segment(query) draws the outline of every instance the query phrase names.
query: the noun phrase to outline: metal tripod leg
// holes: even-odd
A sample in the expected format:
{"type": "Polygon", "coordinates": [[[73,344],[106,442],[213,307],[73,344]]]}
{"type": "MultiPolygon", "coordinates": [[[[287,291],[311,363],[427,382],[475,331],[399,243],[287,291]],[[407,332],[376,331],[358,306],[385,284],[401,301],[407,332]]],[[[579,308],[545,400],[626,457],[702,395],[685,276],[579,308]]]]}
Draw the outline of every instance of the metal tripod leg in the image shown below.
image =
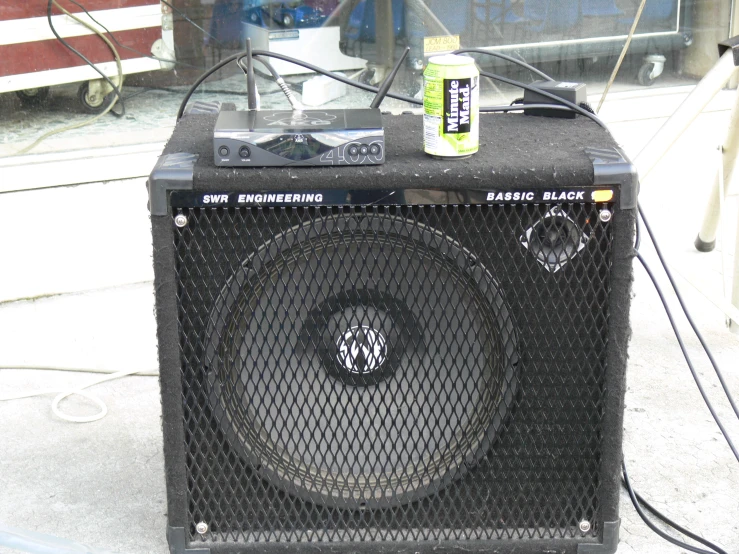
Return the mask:
{"type": "Polygon", "coordinates": [[[678,108],[662,126],[633,160],[637,168],[642,184],[649,173],[669,150],[676,140],[685,132],[688,127],[725,85],[732,76],[739,71],[734,61],[733,52],[729,50],[723,54],[719,60],[703,78],[678,108]]]}
{"type": "MultiPolygon", "coordinates": [[[[727,136],[721,148],[722,152],[721,159],[722,168],[717,170],[709,198],[701,228],[695,241],[695,248],[702,252],[708,252],[714,249],[717,231],[721,216],[720,209],[722,202],[720,197],[721,191],[725,192],[731,181],[737,158],[739,154],[739,91],[736,92],[736,100],[731,113],[727,136]]],[[[732,280],[732,305],[739,308],[739,225],[737,225],[737,242],[735,248],[734,266],[732,280]]],[[[730,328],[735,332],[739,332],[739,321],[730,320],[730,328]]]]}
{"type": "Polygon", "coordinates": [[[716,173],[700,231],[695,241],[695,247],[702,252],[707,252],[713,250],[720,217],[720,210],[721,200],[718,194],[721,188],[720,183],[721,173],[725,184],[730,183],[739,148],[739,92],[737,92],[736,102],[731,113],[727,137],[722,146],[722,160],[723,170],[716,173]]]}
{"type": "MultiPolygon", "coordinates": [[[[733,306],[739,308],[739,223],[737,226],[737,232],[734,256],[734,264],[732,280],[732,297],[731,302],[733,306]]],[[[732,332],[739,334],[739,320],[732,318],[729,319],[729,327],[732,332]]]]}
{"type": "Polygon", "coordinates": [[[720,193],[719,173],[717,171],[715,180],[710,193],[708,203],[706,207],[701,228],[695,240],[694,244],[696,249],[701,252],[710,252],[715,248],[716,236],[720,218],[720,208],[721,204],[720,193]]]}

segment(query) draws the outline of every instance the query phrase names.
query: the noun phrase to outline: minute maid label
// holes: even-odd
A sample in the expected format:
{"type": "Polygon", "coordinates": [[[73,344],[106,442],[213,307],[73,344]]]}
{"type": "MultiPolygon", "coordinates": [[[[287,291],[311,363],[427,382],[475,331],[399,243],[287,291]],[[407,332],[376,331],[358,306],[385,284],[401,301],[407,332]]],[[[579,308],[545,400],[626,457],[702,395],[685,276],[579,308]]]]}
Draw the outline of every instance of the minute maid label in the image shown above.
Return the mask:
{"type": "Polygon", "coordinates": [[[443,79],[444,89],[443,118],[444,133],[451,134],[469,133],[471,129],[471,104],[472,82],[472,78],[465,78],[463,79],[443,79]]]}
{"type": "Polygon", "coordinates": [[[479,143],[479,76],[473,60],[460,56],[443,56],[432,59],[424,72],[424,151],[434,157],[451,158],[466,157],[478,151],[479,143]]]}

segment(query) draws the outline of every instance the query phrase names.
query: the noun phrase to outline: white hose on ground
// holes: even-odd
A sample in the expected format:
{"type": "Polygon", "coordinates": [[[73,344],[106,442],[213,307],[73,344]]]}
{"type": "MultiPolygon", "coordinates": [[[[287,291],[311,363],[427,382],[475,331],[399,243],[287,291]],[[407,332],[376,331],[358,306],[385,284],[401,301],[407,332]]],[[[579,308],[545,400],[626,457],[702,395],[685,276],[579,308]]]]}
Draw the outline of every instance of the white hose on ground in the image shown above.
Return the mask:
{"type": "Polygon", "coordinates": [[[10,527],[0,522],[0,547],[7,547],[14,550],[18,550],[35,554],[114,554],[109,551],[102,550],[90,547],[73,541],[50,535],[10,527]]]}

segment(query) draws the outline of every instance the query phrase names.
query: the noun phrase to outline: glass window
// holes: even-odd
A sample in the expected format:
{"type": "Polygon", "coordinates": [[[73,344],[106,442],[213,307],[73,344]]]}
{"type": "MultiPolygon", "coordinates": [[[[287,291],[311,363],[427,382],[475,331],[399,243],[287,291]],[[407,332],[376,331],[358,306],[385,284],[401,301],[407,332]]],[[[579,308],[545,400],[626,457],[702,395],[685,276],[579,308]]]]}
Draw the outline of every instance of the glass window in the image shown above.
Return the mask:
{"type": "MultiPolygon", "coordinates": [[[[423,68],[431,55],[461,46],[490,49],[533,64],[557,79],[587,83],[591,102],[604,90],[640,8],[639,0],[164,0],[38,0],[0,3],[0,156],[53,152],[164,141],[170,135],[182,97],[203,71],[242,49],[248,36],[256,49],[298,58],[365,83],[379,83],[407,45],[411,51],[392,88],[395,93],[421,98],[423,68]]],[[[641,91],[695,83],[717,60],[716,42],[729,36],[733,11],[729,0],[647,0],[611,94],[626,90],[641,91]]],[[[271,62],[303,104],[342,107],[368,105],[370,93],[331,84],[304,68],[275,58],[271,62]]],[[[241,109],[247,106],[244,74],[235,63],[230,63],[200,86],[192,100],[233,103],[241,109]]],[[[506,105],[523,94],[517,87],[488,79],[483,81],[481,105],[506,105]]],[[[287,106],[287,100],[266,69],[256,64],[261,107],[287,106]]],[[[510,63],[485,56],[476,56],[481,66],[492,73],[529,83],[538,76],[510,63]]],[[[409,108],[406,102],[389,98],[382,106],[388,109],[409,108]]]]}

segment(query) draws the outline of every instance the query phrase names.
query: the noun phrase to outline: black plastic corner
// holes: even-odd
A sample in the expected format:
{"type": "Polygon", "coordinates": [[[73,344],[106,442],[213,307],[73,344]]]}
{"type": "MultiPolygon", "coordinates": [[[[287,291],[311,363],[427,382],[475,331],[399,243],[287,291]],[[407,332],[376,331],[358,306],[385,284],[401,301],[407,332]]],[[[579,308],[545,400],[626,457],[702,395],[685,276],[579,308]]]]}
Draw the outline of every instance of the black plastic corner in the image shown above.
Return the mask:
{"type": "Polygon", "coordinates": [[[620,209],[634,209],[637,205],[639,186],[638,174],[635,165],[617,148],[603,149],[586,148],[585,152],[592,162],[594,171],[594,185],[599,186],[620,185],[620,209]]]}
{"type": "Polygon", "coordinates": [[[169,546],[170,554],[210,554],[210,548],[200,548],[188,549],[186,540],[185,529],[181,527],[170,527],[167,528],[167,538],[169,546]]]}
{"type": "Polygon", "coordinates": [[[612,522],[603,522],[602,542],[593,544],[582,543],[578,545],[577,554],[613,554],[617,551],[619,539],[620,520],[612,522]]]}
{"type": "Polygon", "coordinates": [[[161,156],[158,161],[148,180],[147,185],[149,192],[149,208],[151,216],[167,215],[169,211],[168,191],[175,190],[192,190],[194,167],[199,155],[187,153],[176,153],[161,156]]]}
{"type": "Polygon", "coordinates": [[[719,57],[721,57],[725,54],[728,49],[732,50],[733,54],[734,65],[739,67],[739,35],[720,42],[718,44],[719,57]]]}

